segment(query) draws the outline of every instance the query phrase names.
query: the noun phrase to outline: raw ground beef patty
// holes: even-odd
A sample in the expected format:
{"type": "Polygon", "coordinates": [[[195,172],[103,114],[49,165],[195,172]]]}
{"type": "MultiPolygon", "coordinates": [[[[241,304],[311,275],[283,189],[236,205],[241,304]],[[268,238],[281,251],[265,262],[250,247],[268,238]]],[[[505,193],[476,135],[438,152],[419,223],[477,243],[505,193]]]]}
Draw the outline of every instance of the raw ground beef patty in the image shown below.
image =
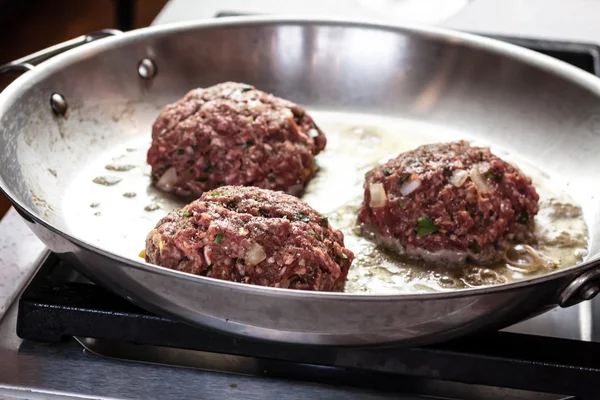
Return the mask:
{"type": "Polygon", "coordinates": [[[260,91],[249,85],[232,82],[226,82],[209,87],[192,90],[178,101],[165,107],[152,126],[152,143],[147,154],[147,161],[152,167],[151,177],[155,185],[161,190],[183,196],[193,195],[200,196],[204,191],[225,185],[244,185],[284,191],[294,195],[300,195],[306,183],[318,171],[313,158],[326,146],[326,137],[303,108],[291,102],[260,91]]]}
{"type": "Polygon", "coordinates": [[[326,291],[343,291],[349,267],[355,255],[344,247],[344,240],[342,232],[331,227],[326,218],[295,197],[284,193],[254,187],[224,186],[204,194],[198,199],[179,210],[171,212],[159,221],[155,228],[147,235],[145,257],[147,262],[184,272],[226,280],[251,284],[284,288],[326,291]]]}
{"type": "Polygon", "coordinates": [[[533,219],[538,211],[538,195],[530,179],[516,168],[492,154],[488,148],[471,147],[465,140],[456,142],[425,145],[404,153],[367,173],[364,186],[364,200],[358,216],[359,223],[383,245],[402,255],[434,261],[462,262],[466,260],[481,263],[498,260],[509,243],[528,241],[532,230],[533,219]]]}

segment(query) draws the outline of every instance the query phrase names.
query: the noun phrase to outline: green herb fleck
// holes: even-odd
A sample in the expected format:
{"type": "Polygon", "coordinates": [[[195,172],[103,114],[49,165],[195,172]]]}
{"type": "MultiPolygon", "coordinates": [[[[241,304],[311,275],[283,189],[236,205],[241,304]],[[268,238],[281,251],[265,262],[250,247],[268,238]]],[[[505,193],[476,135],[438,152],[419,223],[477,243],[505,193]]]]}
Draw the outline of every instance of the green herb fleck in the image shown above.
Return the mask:
{"type": "Polygon", "coordinates": [[[447,166],[446,165],[443,169],[443,173],[446,175],[450,175],[451,171],[451,168],[447,166]]]}
{"type": "Polygon", "coordinates": [[[389,176],[393,174],[393,171],[391,169],[385,168],[384,170],[384,174],[385,176],[389,176]]]}
{"type": "Polygon", "coordinates": [[[192,170],[190,169],[186,169],[186,174],[191,175],[192,174],[192,170]]]}
{"type": "Polygon", "coordinates": [[[200,177],[195,180],[198,182],[207,182],[208,180],[208,178],[206,177],[200,177]]]}
{"type": "Polygon", "coordinates": [[[186,212],[185,211],[184,216],[189,218],[189,216],[190,218],[193,214],[189,212],[186,212]]]}
{"type": "Polygon", "coordinates": [[[310,222],[310,219],[306,214],[302,212],[298,212],[296,215],[297,218],[303,222],[310,222]]]}
{"type": "Polygon", "coordinates": [[[254,140],[249,140],[245,142],[246,146],[251,147],[255,145],[255,144],[254,140]]]}
{"type": "Polygon", "coordinates": [[[529,219],[529,218],[528,214],[526,210],[522,210],[519,218],[518,221],[521,224],[527,224],[529,219]]]}
{"type": "Polygon", "coordinates": [[[176,154],[180,155],[184,154],[184,149],[177,149],[176,152],[176,154]]]}
{"type": "Polygon", "coordinates": [[[218,233],[215,237],[214,241],[216,244],[220,244],[224,239],[224,234],[222,233],[218,233]]]}
{"type": "Polygon", "coordinates": [[[328,217],[324,216],[326,217],[321,217],[320,221],[323,226],[327,226],[328,224],[328,217]]]}
{"type": "Polygon", "coordinates": [[[276,181],[275,177],[271,176],[268,176],[267,178],[268,182],[272,183],[276,181]]]}
{"type": "Polygon", "coordinates": [[[261,215],[265,217],[269,217],[270,215],[270,213],[268,211],[260,209],[259,211],[261,215]]]}
{"type": "Polygon", "coordinates": [[[221,195],[221,192],[217,191],[213,191],[215,192],[211,192],[211,196],[214,197],[221,195]]]}
{"type": "Polygon", "coordinates": [[[407,203],[403,200],[399,200],[399,205],[401,208],[405,208],[406,204],[407,203]]]}
{"type": "Polygon", "coordinates": [[[502,178],[502,176],[498,174],[493,173],[492,171],[487,171],[489,172],[485,173],[485,177],[489,180],[494,180],[497,182],[501,182],[502,178]]]}
{"type": "Polygon", "coordinates": [[[481,249],[479,244],[477,241],[473,241],[468,247],[468,248],[472,253],[477,254],[481,251],[481,249]]]}
{"type": "Polygon", "coordinates": [[[471,209],[467,209],[468,214],[471,216],[475,215],[474,214],[474,211],[471,209]]]}
{"type": "Polygon", "coordinates": [[[242,258],[238,259],[237,258],[237,262],[240,264],[245,265],[245,260],[242,258]]]}
{"type": "Polygon", "coordinates": [[[213,166],[209,166],[205,168],[204,171],[206,173],[210,173],[214,172],[214,168],[213,166]]]}
{"type": "Polygon", "coordinates": [[[419,217],[417,220],[417,233],[419,237],[423,237],[435,232],[439,229],[433,222],[433,220],[429,218],[425,217],[419,217]]]}
{"type": "Polygon", "coordinates": [[[403,174],[399,179],[399,183],[402,184],[408,180],[410,176],[409,174],[403,174]]]}
{"type": "Polygon", "coordinates": [[[242,93],[252,90],[252,86],[245,86],[241,88],[241,91],[242,93]]]}
{"type": "Polygon", "coordinates": [[[198,145],[191,145],[192,150],[195,152],[197,152],[199,148],[198,145]]]}
{"type": "Polygon", "coordinates": [[[295,117],[299,119],[302,119],[304,116],[305,115],[304,112],[300,111],[293,112],[295,111],[293,110],[292,110],[295,117]]]}
{"type": "Polygon", "coordinates": [[[482,161],[483,161],[483,153],[481,150],[479,153],[479,160],[482,161]]]}

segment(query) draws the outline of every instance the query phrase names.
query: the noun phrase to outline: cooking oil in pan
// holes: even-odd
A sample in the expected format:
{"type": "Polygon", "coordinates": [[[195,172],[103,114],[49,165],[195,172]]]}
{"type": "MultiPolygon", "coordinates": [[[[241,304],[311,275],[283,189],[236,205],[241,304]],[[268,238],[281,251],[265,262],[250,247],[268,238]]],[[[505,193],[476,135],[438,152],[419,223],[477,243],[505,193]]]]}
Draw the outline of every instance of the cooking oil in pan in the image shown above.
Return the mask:
{"type": "MultiPolygon", "coordinates": [[[[332,226],[344,231],[346,247],[354,251],[356,258],[350,270],[346,291],[353,293],[390,294],[441,291],[503,283],[528,278],[581,262],[587,253],[587,231],[580,207],[542,173],[521,160],[515,160],[492,145],[492,151],[504,159],[517,165],[532,178],[540,197],[540,211],[536,217],[535,240],[531,247],[549,261],[545,266],[535,269],[516,268],[504,263],[483,267],[469,265],[450,267],[443,265],[425,265],[404,260],[376,245],[362,234],[355,222],[363,191],[364,174],[376,164],[423,144],[465,139],[477,145],[486,145],[461,133],[418,122],[371,116],[325,112],[311,112],[314,118],[326,133],[328,141],[326,150],[316,158],[321,170],[309,184],[303,199],[314,208],[328,216],[332,226]]],[[[183,206],[185,201],[159,191],[150,185],[150,168],[146,163],[146,152],[150,144],[150,133],[138,136],[100,155],[81,172],[73,183],[76,194],[65,198],[65,206],[78,210],[67,216],[78,216],[66,222],[74,234],[102,248],[126,257],[137,259],[147,234],[168,211],[183,206]],[[118,183],[109,186],[97,183],[109,179],[118,183]]]]}

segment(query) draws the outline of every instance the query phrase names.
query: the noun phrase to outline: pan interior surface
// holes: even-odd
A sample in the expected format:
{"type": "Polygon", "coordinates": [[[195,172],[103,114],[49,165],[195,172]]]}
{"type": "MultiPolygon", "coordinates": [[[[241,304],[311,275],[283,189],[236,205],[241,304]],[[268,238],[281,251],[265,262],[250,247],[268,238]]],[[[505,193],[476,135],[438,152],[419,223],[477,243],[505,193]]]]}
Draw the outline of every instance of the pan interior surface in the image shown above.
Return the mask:
{"type": "MultiPolygon", "coordinates": [[[[327,150],[316,158],[321,169],[308,186],[303,198],[309,205],[327,215],[332,225],[343,231],[347,247],[354,251],[357,258],[350,271],[345,293],[382,294],[423,293],[503,283],[541,275],[553,269],[547,268],[525,273],[521,270],[511,270],[500,263],[494,268],[471,266],[454,267],[451,272],[446,265],[432,266],[401,259],[375,245],[361,234],[356,218],[363,194],[364,174],[382,161],[422,144],[453,140],[468,139],[474,145],[490,145],[476,137],[467,137],[464,133],[415,121],[369,115],[321,111],[315,111],[310,114],[327,134],[328,140],[327,150]]],[[[149,135],[141,128],[140,134],[112,148],[95,150],[95,156],[74,178],[65,193],[62,208],[69,211],[65,216],[65,224],[74,235],[124,257],[138,260],[147,234],[167,212],[185,205],[185,200],[163,193],[149,183],[150,166],[146,164],[146,152],[149,146],[149,135]]],[[[495,152],[523,169],[533,180],[542,196],[542,204],[548,203],[550,196],[561,205],[574,202],[565,193],[566,184],[552,180],[543,172],[521,159],[515,160],[508,150],[495,148],[492,143],[495,152]]],[[[563,266],[582,260],[574,254],[586,250],[586,226],[580,218],[570,218],[566,222],[571,225],[562,235],[568,235],[573,229],[583,231],[576,238],[572,232],[569,240],[584,244],[561,243],[555,250],[555,256],[563,266]]],[[[128,124],[126,116],[120,116],[120,122],[128,124]]],[[[542,207],[542,211],[553,211],[550,206],[542,207]]]]}
{"type": "Polygon", "coordinates": [[[133,34],[124,40],[111,39],[50,61],[45,68],[17,81],[21,91],[9,90],[1,96],[0,177],[13,199],[32,211],[35,216],[69,235],[98,248],[137,261],[146,234],[166,212],[186,202],[156,191],[150,184],[149,168],[145,163],[145,153],[150,143],[151,125],[163,106],[178,99],[191,89],[226,81],[242,81],[305,106],[327,134],[332,131],[330,143],[319,159],[329,182],[316,192],[309,189],[305,200],[322,213],[332,213],[362,192],[362,182],[356,181],[373,162],[369,152],[381,145],[389,150],[387,158],[425,143],[465,139],[481,145],[488,145],[500,156],[513,160],[524,170],[566,191],[581,208],[590,233],[587,261],[598,258],[600,246],[596,228],[600,223],[599,185],[593,185],[600,170],[600,97],[597,80],[537,59],[526,63],[515,49],[495,51],[463,39],[415,30],[371,27],[360,24],[342,24],[285,22],[190,28],[133,34]],[[53,93],[62,93],[70,107],[65,117],[54,115],[47,101],[53,93]],[[151,81],[139,78],[136,67],[142,58],[152,58],[159,69],[151,81]],[[371,133],[385,131],[383,139],[371,133]]]}

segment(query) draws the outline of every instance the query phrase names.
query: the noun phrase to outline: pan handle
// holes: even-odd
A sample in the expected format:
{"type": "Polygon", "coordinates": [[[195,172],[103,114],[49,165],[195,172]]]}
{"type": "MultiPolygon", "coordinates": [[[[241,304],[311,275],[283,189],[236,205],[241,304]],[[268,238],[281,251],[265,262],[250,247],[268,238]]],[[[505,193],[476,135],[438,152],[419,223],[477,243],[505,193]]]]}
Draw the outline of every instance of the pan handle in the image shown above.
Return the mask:
{"type": "Polygon", "coordinates": [[[600,293],[600,261],[597,261],[595,266],[583,273],[577,277],[563,289],[558,298],[558,302],[559,306],[564,308],[572,306],[586,300],[590,300],[600,293]]]}
{"type": "Polygon", "coordinates": [[[111,36],[117,35],[122,33],[121,31],[112,29],[106,29],[86,35],[81,36],[47,48],[0,66],[0,75],[12,72],[26,72],[31,70],[38,64],[54,56],[71,49],[96,40],[111,36]]]}

